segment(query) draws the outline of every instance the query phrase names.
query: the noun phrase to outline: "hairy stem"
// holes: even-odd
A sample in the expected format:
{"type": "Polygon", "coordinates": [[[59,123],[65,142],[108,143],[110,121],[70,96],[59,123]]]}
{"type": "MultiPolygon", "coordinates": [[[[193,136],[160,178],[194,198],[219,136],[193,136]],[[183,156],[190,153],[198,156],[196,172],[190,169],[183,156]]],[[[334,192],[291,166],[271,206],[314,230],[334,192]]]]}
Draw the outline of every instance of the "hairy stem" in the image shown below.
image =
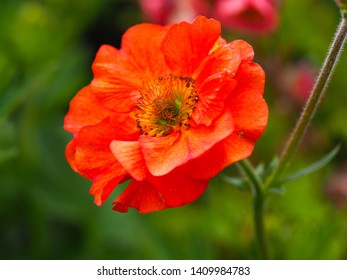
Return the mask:
{"type": "Polygon", "coordinates": [[[320,104],[323,97],[330,78],[333,72],[346,40],[347,30],[347,19],[342,18],[341,22],[335,36],[330,48],[328,54],[308,100],[296,125],[281,155],[277,166],[267,179],[265,183],[265,189],[269,188],[274,183],[278,181],[289,166],[292,156],[300,142],[317,109],[320,104]]]}

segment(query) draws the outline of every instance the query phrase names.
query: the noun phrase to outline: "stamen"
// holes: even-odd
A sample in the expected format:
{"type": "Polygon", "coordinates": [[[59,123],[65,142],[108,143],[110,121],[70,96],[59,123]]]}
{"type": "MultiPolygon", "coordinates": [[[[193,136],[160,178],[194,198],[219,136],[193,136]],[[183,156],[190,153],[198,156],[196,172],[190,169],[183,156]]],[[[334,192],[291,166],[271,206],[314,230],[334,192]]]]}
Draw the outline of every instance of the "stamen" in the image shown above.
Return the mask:
{"type": "Polygon", "coordinates": [[[173,131],[180,132],[189,129],[190,125],[191,116],[195,108],[195,104],[198,100],[198,97],[194,88],[195,82],[192,78],[188,77],[168,75],[164,77],[160,77],[156,80],[150,83],[146,83],[141,91],[141,96],[138,100],[137,106],[134,112],[136,120],[137,126],[142,134],[148,135],[154,137],[163,137],[168,135],[173,131]]]}

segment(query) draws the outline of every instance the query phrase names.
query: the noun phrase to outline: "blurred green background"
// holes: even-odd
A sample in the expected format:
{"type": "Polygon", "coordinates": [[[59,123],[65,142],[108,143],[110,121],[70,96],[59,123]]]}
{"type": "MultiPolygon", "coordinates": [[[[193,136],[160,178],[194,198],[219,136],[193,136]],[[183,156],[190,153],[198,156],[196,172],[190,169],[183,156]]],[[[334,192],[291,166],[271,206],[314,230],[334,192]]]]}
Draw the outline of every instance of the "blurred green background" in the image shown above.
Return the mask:
{"type": "MultiPolygon", "coordinates": [[[[72,171],[64,158],[64,148],[72,136],[63,130],[63,120],[72,97],[92,80],[91,65],[98,47],[105,43],[119,47],[121,35],[127,28],[144,20],[136,1],[116,0],[40,0],[4,0],[0,6],[0,259],[257,259],[254,243],[250,195],[222,181],[219,177],[212,180],[206,193],[194,203],[186,206],[144,215],[131,210],[126,215],[111,210],[111,202],[121,191],[116,191],[102,208],[93,205],[93,197],[88,193],[91,183],[72,171]]],[[[347,51],[344,51],[331,82],[326,97],[290,168],[296,170],[320,158],[339,143],[343,146],[333,163],[310,176],[288,184],[284,195],[273,195],[268,201],[266,211],[267,233],[274,259],[347,259],[347,181],[346,177],[347,133],[347,78],[347,51]]],[[[257,144],[251,160],[254,164],[267,163],[278,153],[289,134],[303,104],[300,87],[308,72],[308,82],[317,72],[322,63],[339,20],[339,13],[333,1],[321,0],[284,0],[280,8],[280,24],[276,32],[267,36],[257,36],[224,30],[224,35],[228,40],[243,38],[252,44],[256,53],[256,60],[266,69],[267,79],[265,95],[270,111],[269,123],[265,134],[257,144]]],[[[236,168],[230,165],[223,174],[236,174],[236,168]]]]}

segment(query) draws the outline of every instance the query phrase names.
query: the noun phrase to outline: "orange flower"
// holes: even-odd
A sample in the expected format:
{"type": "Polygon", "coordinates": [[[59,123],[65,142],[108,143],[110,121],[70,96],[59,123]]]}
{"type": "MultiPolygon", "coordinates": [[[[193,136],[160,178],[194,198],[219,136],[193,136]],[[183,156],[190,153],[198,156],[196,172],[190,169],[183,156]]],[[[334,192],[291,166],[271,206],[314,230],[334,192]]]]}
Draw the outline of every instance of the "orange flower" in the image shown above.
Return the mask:
{"type": "Polygon", "coordinates": [[[96,204],[101,206],[118,184],[130,179],[130,183],[120,196],[114,201],[114,210],[125,212],[132,207],[143,213],[179,206],[192,202],[202,194],[208,185],[209,179],[217,174],[225,167],[250,155],[256,141],[264,131],[267,121],[267,106],[262,96],[264,85],[264,73],[260,66],[252,61],[254,51],[246,42],[239,40],[227,44],[221,37],[220,22],[199,16],[192,24],[186,22],[165,26],[150,24],[142,24],[132,27],[124,34],[120,51],[108,45],[102,46],[98,52],[92,67],[94,76],[91,84],[81,90],[71,101],[69,111],[65,118],[65,129],[74,135],[73,139],[66,147],[66,156],[72,168],[81,175],[93,181],[90,193],[94,195],[96,204]]]}

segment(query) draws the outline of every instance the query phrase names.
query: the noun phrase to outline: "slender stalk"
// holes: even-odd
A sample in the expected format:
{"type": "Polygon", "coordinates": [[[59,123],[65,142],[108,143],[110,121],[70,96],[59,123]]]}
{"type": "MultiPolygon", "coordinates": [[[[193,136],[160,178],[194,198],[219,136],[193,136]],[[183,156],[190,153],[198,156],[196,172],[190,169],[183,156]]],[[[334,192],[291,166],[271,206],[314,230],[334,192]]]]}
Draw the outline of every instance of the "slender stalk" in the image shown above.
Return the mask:
{"type": "Polygon", "coordinates": [[[249,180],[252,192],[253,198],[253,219],[257,242],[262,259],[269,259],[269,253],[265,236],[264,217],[264,197],[262,189],[262,182],[258,176],[255,172],[253,167],[247,159],[238,162],[238,166],[249,180]]]}
{"type": "Polygon", "coordinates": [[[265,183],[265,189],[269,188],[274,183],[280,178],[289,165],[293,154],[300,142],[323,97],[330,78],[336,65],[339,56],[342,51],[344,43],[345,43],[347,34],[347,19],[342,18],[338,29],[322,68],[308,100],[296,125],[281,155],[277,166],[267,179],[265,183]]]}

